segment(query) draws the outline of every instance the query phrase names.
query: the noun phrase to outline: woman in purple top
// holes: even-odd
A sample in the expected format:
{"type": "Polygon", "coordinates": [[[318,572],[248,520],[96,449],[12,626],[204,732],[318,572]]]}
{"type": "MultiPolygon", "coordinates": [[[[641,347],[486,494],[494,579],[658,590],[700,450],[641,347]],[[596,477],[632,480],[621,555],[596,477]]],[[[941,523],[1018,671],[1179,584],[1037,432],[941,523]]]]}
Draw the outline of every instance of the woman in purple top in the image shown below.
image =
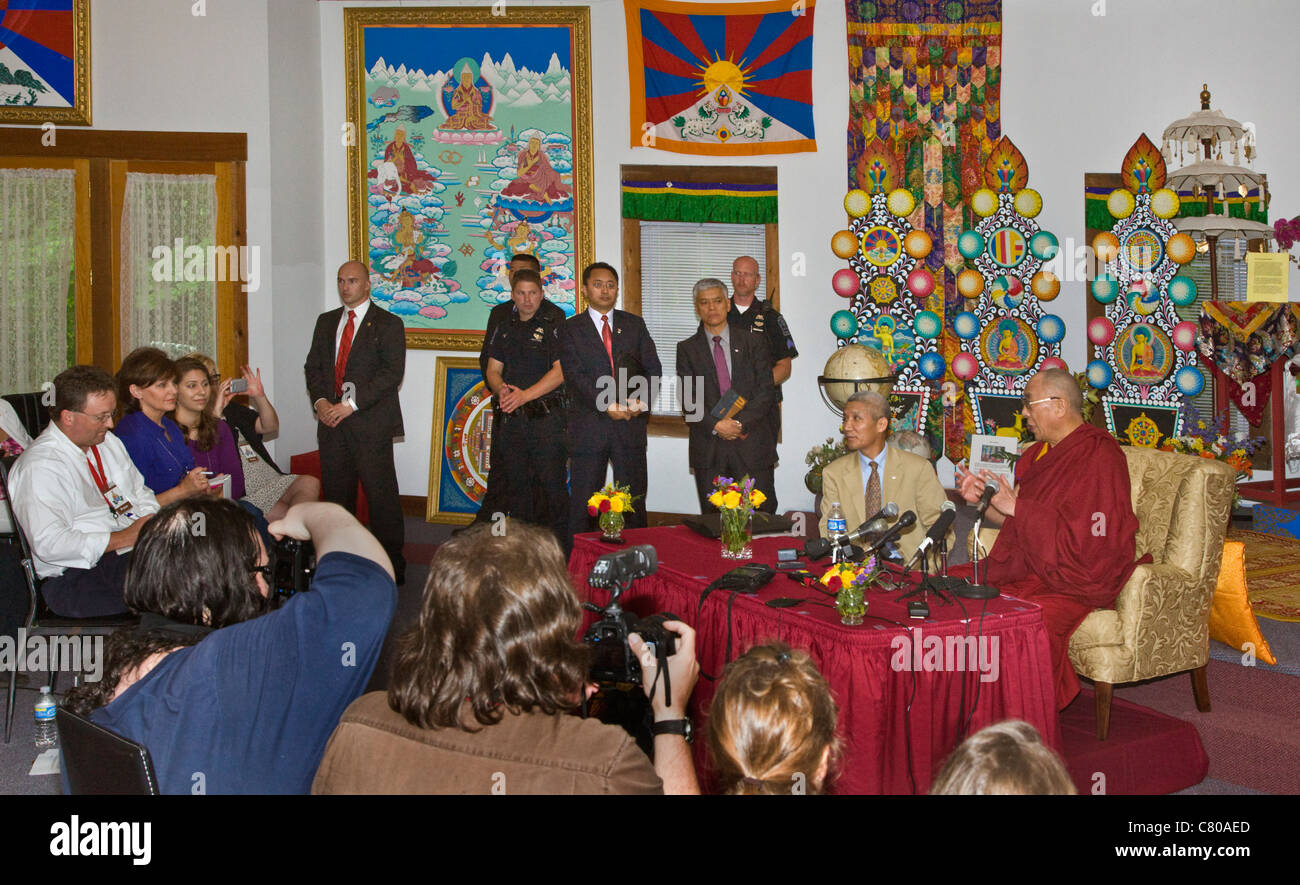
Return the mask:
{"type": "Polygon", "coordinates": [[[177,367],[160,349],[144,347],[135,349],[125,358],[118,372],[119,400],[127,413],[117,422],[114,432],[122,442],[161,506],[192,495],[207,493],[209,488],[203,468],[195,466],[194,459],[179,428],[166,414],[176,406],[177,367]]]}
{"type": "Polygon", "coordinates": [[[233,434],[228,424],[210,414],[206,408],[211,395],[208,369],[201,361],[186,357],[176,363],[180,380],[172,417],[183,433],[195,463],[215,474],[228,474],[231,478],[230,497],[237,500],[245,496],[245,480],[243,467],[233,434]]]}

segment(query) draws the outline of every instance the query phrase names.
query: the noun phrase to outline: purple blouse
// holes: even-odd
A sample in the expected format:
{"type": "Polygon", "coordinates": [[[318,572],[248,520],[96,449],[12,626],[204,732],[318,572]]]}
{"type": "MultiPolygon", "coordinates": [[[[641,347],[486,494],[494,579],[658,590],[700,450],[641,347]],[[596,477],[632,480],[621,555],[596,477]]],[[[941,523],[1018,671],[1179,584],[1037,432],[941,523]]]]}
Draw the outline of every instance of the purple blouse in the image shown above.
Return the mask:
{"type": "Polygon", "coordinates": [[[245,496],[245,482],[242,461],[232,432],[228,424],[223,420],[218,420],[217,439],[212,449],[206,452],[200,450],[195,441],[187,439],[186,443],[192,453],[196,465],[217,474],[225,473],[231,475],[231,496],[235,501],[245,496]]]}

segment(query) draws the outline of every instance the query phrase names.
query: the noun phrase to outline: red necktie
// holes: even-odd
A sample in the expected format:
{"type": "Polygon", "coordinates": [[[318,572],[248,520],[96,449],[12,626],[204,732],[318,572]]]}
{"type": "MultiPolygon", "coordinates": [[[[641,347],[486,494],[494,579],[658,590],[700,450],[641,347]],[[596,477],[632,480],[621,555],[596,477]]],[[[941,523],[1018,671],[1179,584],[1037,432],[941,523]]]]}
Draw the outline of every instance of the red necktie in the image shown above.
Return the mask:
{"type": "Polygon", "coordinates": [[[355,310],[349,310],[347,323],[342,334],[338,350],[335,369],[335,390],[336,396],[342,397],[342,387],[354,334],[355,310]]]}
{"type": "Polygon", "coordinates": [[[614,369],[614,363],[612,353],[612,337],[610,328],[608,314],[602,317],[602,338],[604,346],[610,361],[611,373],[614,369]]]}

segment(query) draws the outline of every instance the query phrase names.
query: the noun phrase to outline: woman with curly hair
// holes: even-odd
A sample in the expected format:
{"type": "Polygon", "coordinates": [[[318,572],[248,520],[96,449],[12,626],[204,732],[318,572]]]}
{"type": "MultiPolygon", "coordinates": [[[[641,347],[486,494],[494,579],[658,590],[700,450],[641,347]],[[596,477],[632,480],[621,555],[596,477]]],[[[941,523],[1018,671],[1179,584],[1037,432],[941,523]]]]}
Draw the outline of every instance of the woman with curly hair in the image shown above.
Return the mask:
{"type": "Polygon", "coordinates": [[[778,642],[755,646],[727,666],[712,703],[708,729],[709,746],[725,792],[740,795],[821,793],[841,747],[835,733],[838,710],[828,685],[807,653],[778,642]]]}

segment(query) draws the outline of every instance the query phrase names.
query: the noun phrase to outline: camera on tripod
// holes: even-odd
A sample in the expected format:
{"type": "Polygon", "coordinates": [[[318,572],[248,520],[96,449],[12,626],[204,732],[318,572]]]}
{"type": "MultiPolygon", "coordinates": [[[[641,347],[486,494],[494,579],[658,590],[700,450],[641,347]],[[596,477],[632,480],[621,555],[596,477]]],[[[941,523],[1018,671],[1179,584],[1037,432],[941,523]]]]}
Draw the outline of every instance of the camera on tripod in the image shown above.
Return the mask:
{"type": "Polygon", "coordinates": [[[657,553],[652,545],[638,545],[624,550],[603,555],[594,564],[588,580],[591,586],[610,590],[611,598],[608,605],[601,607],[585,602],[583,607],[603,616],[590,626],[584,635],[583,642],[592,648],[592,659],[589,672],[591,680],[601,687],[624,687],[641,685],[641,665],[628,646],[628,635],[636,633],[653,648],[661,669],[668,658],[676,652],[676,635],[663,627],[665,621],[680,619],[671,613],[661,613],[642,618],[623,610],[620,604],[620,597],[636,579],[652,574],[657,570],[657,553]]]}

